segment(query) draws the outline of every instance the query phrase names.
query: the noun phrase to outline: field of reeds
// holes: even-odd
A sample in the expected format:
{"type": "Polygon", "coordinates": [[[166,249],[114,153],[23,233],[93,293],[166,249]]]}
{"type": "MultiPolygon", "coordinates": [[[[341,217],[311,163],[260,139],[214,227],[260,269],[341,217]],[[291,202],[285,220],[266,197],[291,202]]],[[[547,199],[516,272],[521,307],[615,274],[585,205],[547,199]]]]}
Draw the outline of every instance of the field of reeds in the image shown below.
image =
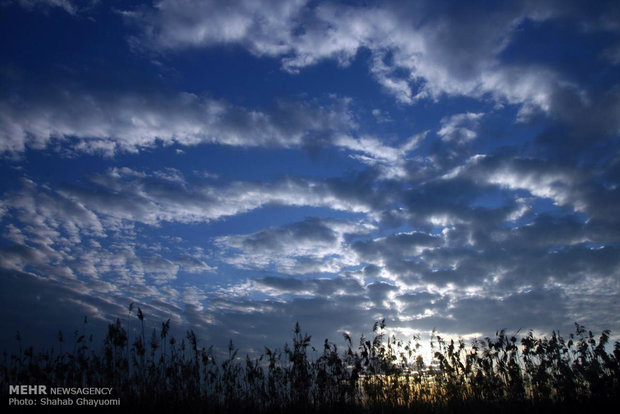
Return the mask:
{"type": "Polygon", "coordinates": [[[174,338],[170,333],[170,321],[162,322],[160,328],[145,333],[144,314],[137,308],[139,326],[133,338],[119,320],[109,324],[107,334],[102,343],[96,342],[84,329],[76,331],[69,341],[59,331],[56,349],[45,351],[23,346],[18,334],[19,350],[10,355],[5,351],[1,362],[0,381],[6,402],[9,384],[45,384],[51,387],[114,387],[114,398],[120,397],[124,408],[159,409],[173,407],[212,413],[326,413],[336,412],[355,413],[540,412],[597,412],[607,405],[620,403],[620,342],[609,344],[609,330],[596,335],[575,323],[575,333],[565,338],[554,332],[550,337],[539,337],[529,333],[519,336],[508,335],[502,330],[493,337],[470,342],[446,340],[434,333],[431,338],[432,361],[427,364],[419,354],[420,338],[415,337],[406,342],[387,336],[383,322],[374,323],[373,335],[355,340],[344,334],[342,350],[327,339],[317,350],[297,323],[293,330],[291,341],[279,349],[265,348],[263,355],[241,357],[231,342],[226,356],[217,356],[212,347],[203,347],[191,329],[183,338],[174,338]]]}

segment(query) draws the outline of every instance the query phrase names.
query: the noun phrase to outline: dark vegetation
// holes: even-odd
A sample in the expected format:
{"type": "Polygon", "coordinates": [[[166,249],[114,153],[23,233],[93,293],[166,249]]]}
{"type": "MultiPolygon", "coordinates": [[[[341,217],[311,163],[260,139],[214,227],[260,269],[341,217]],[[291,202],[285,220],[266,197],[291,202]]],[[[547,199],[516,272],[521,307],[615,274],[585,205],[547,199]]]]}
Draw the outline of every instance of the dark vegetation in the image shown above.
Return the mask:
{"type": "Polygon", "coordinates": [[[185,408],[200,412],[227,413],[270,413],[359,412],[363,413],[494,412],[597,412],[610,404],[617,405],[620,400],[620,341],[611,346],[607,329],[598,337],[576,323],[576,332],[565,338],[555,332],[549,337],[536,337],[531,332],[519,338],[499,330],[494,337],[470,342],[446,340],[435,334],[431,338],[433,361],[427,365],[418,353],[420,343],[417,337],[406,343],[384,334],[384,323],[375,323],[372,337],[353,342],[349,335],[344,336],[345,347],[341,350],[326,339],[321,350],[313,349],[308,334],[303,334],[298,324],[294,328],[292,341],[280,349],[267,349],[258,357],[240,357],[231,342],[226,357],[217,357],[212,347],[202,348],[192,330],[179,340],[171,336],[169,320],[147,334],[142,311],[138,308],[139,329],[132,339],[119,320],[110,324],[103,344],[96,345],[85,329],[76,331],[70,346],[59,331],[57,350],[35,351],[32,346],[23,349],[18,333],[19,351],[12,355],[4,353],[0,368],[0,380],[5,398],[9,384],[46,384],[51,387],[113,387],[124,408],[159,409],[169,407],[185,408]]]}

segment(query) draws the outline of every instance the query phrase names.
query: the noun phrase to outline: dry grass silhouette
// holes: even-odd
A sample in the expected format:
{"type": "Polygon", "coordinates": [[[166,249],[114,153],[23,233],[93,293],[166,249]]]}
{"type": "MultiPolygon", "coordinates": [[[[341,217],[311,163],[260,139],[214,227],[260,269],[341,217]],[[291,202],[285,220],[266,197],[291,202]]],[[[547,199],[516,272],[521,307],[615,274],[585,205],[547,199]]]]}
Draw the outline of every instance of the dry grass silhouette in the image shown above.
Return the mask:
{"type": "Polygon", "coordinates": [[[609,331],[603,331],[599,337],[577,324],[575,333],[565,338],[555,332],[549,337],[537,337],[530,332],[519,339],[500,330],[494,337],[470,342],[446,340],[433,333],[431,340],[434,360],[427,365],[418,353],[420,341],[417,336],[406,342],[385,335],[385,322],[375,323],[372,338],[361,337],[357,343],[345,334],[343,350],[326,339],[321,350],[312,353],[311,339],[296,323],[291,342],[278,349],[266,348],[262,356],[241,358],[231,341],[227,356],[217,359],[212,347],[202,347],[191,329],[180,341],[170,335],[170,321],[162,322],[160,329],[153,329],[147,340],[142,309],[138,308],[136,315],[140,323],[139,333],[132,339],[119,319],[109,324],[107,334],[102,344],[97,345],[87,331],[86,317],[82,330],[75,331],[72,344],[68,346],[62,332],[58,336],[58,350],[36,351],[31,347],[23,348],[18,333],[19,351],[11,356],[4,352],[0,377],[5,395],[9,384],[45,384],[51,387],[113,387],[123,406],[149,408],[176,407],[215,412],[293,412],[300,413],[323,412],[509,412],[590,411],[618,401],[620,393],[620,343],[616,342],[610,352],[609,331]]]}

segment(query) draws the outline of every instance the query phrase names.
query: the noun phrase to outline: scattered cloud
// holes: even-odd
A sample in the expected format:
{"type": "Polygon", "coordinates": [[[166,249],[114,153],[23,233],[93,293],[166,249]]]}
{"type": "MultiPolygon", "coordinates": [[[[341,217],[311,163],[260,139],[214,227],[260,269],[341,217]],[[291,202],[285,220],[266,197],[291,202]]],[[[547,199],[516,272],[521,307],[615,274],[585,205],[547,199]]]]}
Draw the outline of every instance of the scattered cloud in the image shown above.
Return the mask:
{"type": "Polygon", "coordinates": [[[22,7],[29,10],[40,9],[47,11],[52,8],[60,8],[72,15],[76,14],[79,8],[78,3],[93,3],[98,0],[81,1],[69,0],[18,0],[15,2],[22,7]]]}
{"type": "Polygon", "coordinates": [[[479,125],[479,119],[484,115],[481,113],[470,113],[458,114],[442,118],[441,122],[441,127],[437,133],[443,142],[453,142],[456,144],[464,144],[476,138],[478,134],[477,129],[479,125]]]}
{"type": "MultiPolygon", "coordinates": [[[[330,2],[236,0],[232,2],[165,0],[103,15],[84,20],[87,25],[118,18],[129,24],[118,39],[139,70],[157,65],[158,84],[146,81],[149,87],[95,87],[80,77],[96,66],[82,67],[70,59],[60,68],[33,56],[43,74],[29,85],[19,75],[24,59],[0,68],[8,86],[0,91],[0,170],[7,177],[0,190],[0,264],[5,320],[12,324],[11,316],[53,309],[51,317],[63,321],[82,311],[100,321],[127,314],[127,303],[136,302],[152,317],[195,328],[207,342],[232,339],[242,347],[281,345],[282,329],[297,322],[320,339],[344,331],[357,333],[383,317],[397,333],[436,329],[456,335],[487,334],[499,329],[564,329],[576,320],[597,329],[620,327],[616,314],[620,268],[620,188],[618,58],[617,6],[603,2],[586,8],[577,2],[514,2],[493,7],[478,1],[449,4],[425,1],[405,5],[388,2],[361,5],[330,2]],[[283,81],[265,97],[246,99],[224,93],[208,96],[213,85],[183,66],[200,65],[243,61],[244,68],[283,81]],[[324,80],[331,70],[343,72],[353,82],[365,82],[350,97],[334,94],[341,87],[324,80]],[[294,85],[288,100],[276,98],[294,85]],[[553,46],[571,44],[571,52],[553,46]],[[542,39],[535,48],[531,37],[542,39]]],[[[95,3],[64,0],[22,0],[4,10],[47,19],[59,14],[72,23],[95,3]]],[[[232,70],[217,81],[241,82],[239,74],[232,70]]],[[[50,330],[35,320],[33,329],[50,330]]],[[[124,70],[126,60],[110,66],[124,70]]]]}
{"type": "Polygon", "coordinates": [[[278,272],[288,274],[320,273],[325,272],[336,273],[348,265],[353,264],[345,247],[346,239],[354,235],[364,235],[375,229],[373,226],[334,220],[323,220],[311,218],[282,227],[264,229],[253,234],[245,235],[222,236],[216,239],[216,244],[225,250],[221,258],[231,264],[246,268],[263,269],[268,270],[272,264],[278,272]]]}

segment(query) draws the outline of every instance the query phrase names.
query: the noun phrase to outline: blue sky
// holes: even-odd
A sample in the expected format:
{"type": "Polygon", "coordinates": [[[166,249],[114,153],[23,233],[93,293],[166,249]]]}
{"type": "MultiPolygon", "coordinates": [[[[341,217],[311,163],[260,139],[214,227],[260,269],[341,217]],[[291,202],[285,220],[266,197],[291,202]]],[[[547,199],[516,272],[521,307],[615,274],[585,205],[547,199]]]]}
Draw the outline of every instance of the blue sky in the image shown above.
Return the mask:
{"type": "Polygon", "coordinates": [[[117,317],[126,317],[129,302],[139,305],[153,324],[170,318],[178,330],[193,328],[205,342],[223,346],[230,338],[246,352],[284,342],[297,320],[317,341],[365,332],[380,318],[399,336],[436,330],[453,336],[488,335],[499,329],[569,332],[573,323],[620,332],[620,284],[620,9],[615,2],[527,1],[400,2],[216,1],[176,1],[16,0],[0,4],[0,263],[4,346],[11,346],[18,328],[26,341],[42,345],[54,342],[58,328],[72,331],[88,315],[95,330],[117,317]]]}

